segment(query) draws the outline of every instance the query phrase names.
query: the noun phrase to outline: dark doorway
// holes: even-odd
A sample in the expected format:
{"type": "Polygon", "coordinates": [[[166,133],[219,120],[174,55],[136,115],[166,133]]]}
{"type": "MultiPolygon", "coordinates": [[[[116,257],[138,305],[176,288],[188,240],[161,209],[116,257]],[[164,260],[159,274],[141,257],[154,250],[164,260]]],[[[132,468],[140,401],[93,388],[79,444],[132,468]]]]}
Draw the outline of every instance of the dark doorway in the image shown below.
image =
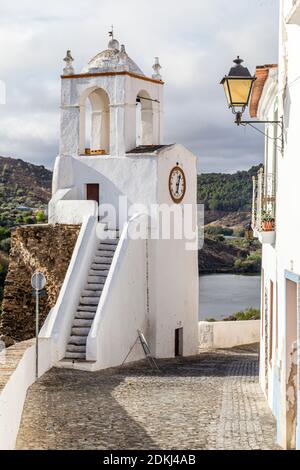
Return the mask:
{"type": "Polygon", "coordinates": [[[99,184],[87,184],[86,187],[86,199],[96,201],[99,205],[99,184]]]}
{"type": "Polygon", "coordinates": [[[180,328],[175,330],[175,357],[182,356],[183,354],[183,328],[180,328]]]}

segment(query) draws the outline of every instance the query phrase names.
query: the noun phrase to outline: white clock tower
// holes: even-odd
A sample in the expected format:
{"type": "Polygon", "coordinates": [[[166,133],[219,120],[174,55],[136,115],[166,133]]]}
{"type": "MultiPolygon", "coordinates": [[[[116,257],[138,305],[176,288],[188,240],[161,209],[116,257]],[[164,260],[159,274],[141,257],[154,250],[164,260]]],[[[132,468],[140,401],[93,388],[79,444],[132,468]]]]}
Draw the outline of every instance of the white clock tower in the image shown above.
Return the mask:
{"type": "MultiPolygon", "coordinates": [[[[196,156],[179,144],[167,145],[163,144],[163,82],[161,77],[159,59],[155,57],[154,74],[150,77],[145,75],[111,33],[107,49],[96,55],[79,74],[74,71],[71,51],[67,52],[62,79],[60,153],[56,159],[53,178],[53,195],[49,205],[49,222],[53,224],[81,224],[81,230],[69,269],[57,303],[51,314],[51,327],[48,333],[54,340],[57,360],[78,361],[78,367],[97,369],[120,365],[135,341],[138,329],[143,332],[155,357],[167,357],[196,354],[198,349],[198,261],[197,240],[183,231],[189,214],[195,236],[197,225],[196,217],[197,181],[196,156]],[[146,237],[136,237],[143,220],[151,226],[146,237]],[[170,235],[162,234],[162,225],[168,224],[166,213],[170,214],[170,235]],[[110,238],[112,228],[117,237],[110,238]],[[176,232],[182,224],[181,236],[176,232]],[[128,209],[124,216],[124,203],[128,209]]],[[[137,343],[128,359],[135,360],[143,357],[143,352],[137,343]]]]}

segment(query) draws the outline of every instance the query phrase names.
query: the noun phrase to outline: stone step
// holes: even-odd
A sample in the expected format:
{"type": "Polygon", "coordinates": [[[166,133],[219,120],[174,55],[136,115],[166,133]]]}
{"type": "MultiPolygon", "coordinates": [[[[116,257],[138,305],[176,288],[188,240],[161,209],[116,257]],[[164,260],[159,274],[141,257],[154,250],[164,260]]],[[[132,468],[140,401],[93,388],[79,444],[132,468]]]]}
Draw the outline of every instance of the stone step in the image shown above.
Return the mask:
{"type": "Polygon", "coordinates": [[[69,340],[68,344],[82,345],[86,345],[87,340],[87,336],[83,336],[71,335],[70,339],[69,340]]]}
{"type": "Polygon", "coordinates": [[[117,246],[118,245],[107,244],[105,245],[99,245],[99,246],[96,251],[96,253],[107,253],[107,256],[113,256],[114,252],[115,253],[117,246]]]}
{"type": "Polygon", "coordinates": [[[99,285],[103,285],[105,282],[107,276],[97,273],[99,274],[95,274],[90,276],[88,276],[87,286],[89,284],[94,285],[95,283],[95,278],[99,279],[98,280],[97,284],[98,283],[99,285]],[[89,279],[90,277],[90,281],[89,279]]]}
{"type": "Polygon", "coordinates": [[[100,298],[102,291],[102,290],[99,286],[98,289],[91,289],[87,288],[82,291],[82,296],[85,297],[98,297],[98,299],[100,298]]]}
{"type": "Polygon", "coordinates": [[[103,271],[109,271],[109,270],[111,266],[111,262],[99,262],[93,261],[92,265],[91,266],[91,270],[97,271],[97,276],[100,272],[101,275],[103,271]]]}
{"type": "Polygon", "coordinates": [[[88,327],[90,328],[93,322],[93,319],[77,318],[76,317],[73,321],[73,327],[88,327]]]}
{"type": "Polygon", "coordinates": [[[95,314],[94,312],[82,311],[77,311],[75,315],[74,321],[80,320],[83,319],[87,321],[93,321],[95,314]]]}
{"type": "MultiPolygon", "coordinates": [[[[102,267],[102,269],[90,269],[88,276],[101,276],[102,278],[106,278],[107,276],[106,272],[107,274],[109,270],[108,268],[107,270],[107,265],[106,267],[102,267]]],[[[96,265],[99,266],[101,265],[96,265]]]]}
{"type": "Polygon", "coordinates": [[[82,353],[86,353],[86,346],[84,345],[80,345],[68,344],[67,347],[67,352],[68,352],[75,353],[73,352],[82,353]]]}
{"type": "Polygon", "coordinates": [[[117,246],[118,245],[112,244],[107,244],[105,245],[100,245],[96,251],[96,253],[106,253],[108,255],[113,255],[115,253],[117,246]]]}
{"type": "Polygon", "coordinates": [[[107,264],[101,263],[102,264],[92,263],[91,268],[90,272],[89,270],[89,275],[97,274],[95,275],[104,274],[108,274],[109,268],[111,264],[112,263],[107,264]]]}
{"type": "Polygon", "coordinates": [[[81,297],[80,300],[80,305],[97,306],[99,302],[100,297],[81,297]]]}
{"type": "Polygon", "coordinates": [[[82,337],[83,336],[88,336],[90,329],[90,327],[75,327],[74,324],[71,331],[71,335],[74,336],[82,337]]]}
{"type": "Polygon", "coordinates": [[[93,291],[102,291],[102,290],[104,286],[105,282],[104,278],[102,279],[104,280],[98,283],[87,283],[87,284],[84,289],[84,290],[93,291]]]}
{"type": "Polygon", "coordinates": [[[70,352],[67,351],[65,354],[65,358],[68,359],[74,359],[74,360],[78,359],[82,360],[86,359],[86,353],[70,352]]]}
{"type": "Polygon", "coordinates": [[[98,249],[96,252],[96,257],[100,256],[101,257],[107,257],[111,259],[113,258],[115,251],[115,250],[98,249]]]}
{"type": "Polygon", "coordinates": [[[104,285],[105,281],[107,277],[107,275],[102,274],[104,275],[98,274],[99,275],[92,274],[94,275],[89,275],[87,280],[88,284],[104,285]]]}
{"type": "Polygon", "coordinates": [[[104,247],[106,248],[108,246],[115,246],[117,245],[119,240],[117,239],[119,238],[107,238],[100,241],[100,247],[106,246],[104,247]]]}
{"type": "Polygon", "coordinates": [[[107,261],[101,261],[94,260],[91,265],[91,270],[98,271],[103,271],[107,270],[108,271],[111,265],[111,261],[113,260],[107,261]]]}
{"type": "Polygon", "coordinates": [[[82,311],[89,312],[95,314],[96,310],[97,310],[97,306],[95,305],[82,305],[80,303],[77,309],[77,312],[82,311]]]}
{"type": "Polygon", "coordinates": [[[110,266],[112,262],[113,257],[107,256],[96,256],[93,261],[93,264],[101,264],[108,265],[110,266]]]}

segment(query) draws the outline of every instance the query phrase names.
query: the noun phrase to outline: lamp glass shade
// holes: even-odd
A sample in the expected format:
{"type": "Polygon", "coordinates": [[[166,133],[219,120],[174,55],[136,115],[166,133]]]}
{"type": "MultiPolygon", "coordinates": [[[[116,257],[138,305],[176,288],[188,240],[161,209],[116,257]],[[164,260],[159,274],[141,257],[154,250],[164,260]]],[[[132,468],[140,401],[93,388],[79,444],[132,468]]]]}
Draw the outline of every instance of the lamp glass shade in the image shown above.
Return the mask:
{"type": "Polygon", "coordinates": [[[222,79],[221,83],[224,87],[226,97],[229,105],[233,110],[237,107],[242,108],[242,113],[248,105],[250,98],[252,90],[253,85],[257,77],[251,75],[248,69],[242,65],[243,61],[239,56],[234,60],[235,66],[231,68],[229,74],[222,79]]]}
{"type": "Polygon", "coordinates": [[[252,89],[253,83],[253,78],[240,78],[236,77],[232,78],[227,76],[223,83],[226,96],[228,103],[230,107],[246,107],[249,101],[252,89]]]}

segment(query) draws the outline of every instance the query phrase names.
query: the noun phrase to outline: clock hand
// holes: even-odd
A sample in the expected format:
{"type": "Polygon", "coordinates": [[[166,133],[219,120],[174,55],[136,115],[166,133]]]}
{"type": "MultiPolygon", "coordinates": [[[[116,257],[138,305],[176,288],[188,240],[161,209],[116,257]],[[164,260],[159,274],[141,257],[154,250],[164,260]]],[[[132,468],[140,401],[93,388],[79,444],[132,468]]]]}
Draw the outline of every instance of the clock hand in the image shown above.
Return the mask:
{"type": "Polygon", "coordinates": [[[179,194],[179,187],[181,180],[181,175],[178,175],[178,177],[176,185],[176,194],[179,194]]]}

